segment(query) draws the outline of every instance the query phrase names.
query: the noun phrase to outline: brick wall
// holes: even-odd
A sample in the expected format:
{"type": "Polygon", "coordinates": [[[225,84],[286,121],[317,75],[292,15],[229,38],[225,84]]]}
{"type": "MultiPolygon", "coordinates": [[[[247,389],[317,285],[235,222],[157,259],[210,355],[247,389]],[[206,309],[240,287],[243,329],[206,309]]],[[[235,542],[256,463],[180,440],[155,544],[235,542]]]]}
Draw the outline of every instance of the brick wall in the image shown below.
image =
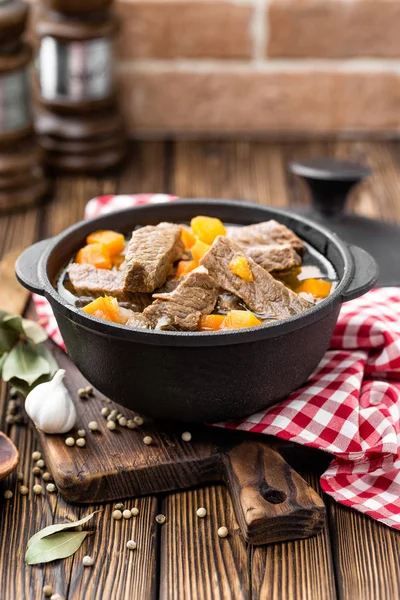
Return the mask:
{"type": "Polygon", "coordinates": [[[122,18],[122,29],[118,45],[121,95],[130,130],[135,135],[180,133],[198,135],[240,134],[293,136],[337,134],[350,135],[358,134],[395,135],[400,131],[400,0],[120,0],[117,9],[122,18]]]}

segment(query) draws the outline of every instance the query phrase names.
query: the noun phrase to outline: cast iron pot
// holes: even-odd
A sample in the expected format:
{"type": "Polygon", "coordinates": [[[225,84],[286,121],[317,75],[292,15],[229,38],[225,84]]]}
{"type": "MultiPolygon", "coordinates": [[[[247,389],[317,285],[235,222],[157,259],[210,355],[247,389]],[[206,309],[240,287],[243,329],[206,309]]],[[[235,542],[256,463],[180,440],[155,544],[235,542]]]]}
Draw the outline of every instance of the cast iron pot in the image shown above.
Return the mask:
{"type": "Polygon", "coordinates": [[[23,252],[16,264],[17,277],[26,288],[47,298],[52,307],[70,356],[84,375],[99,391],[122,405],[152,417],[190,421],[215,421],[239,418],[270,406],[303,384],[318,364],[329,344],[342,302],[355,298],[371,288],[377,277],[377,267],[372,257],[360,248],[348,245],[328,230],[307,219],[285,211],[232,201],[208,200],[181,200],[176,202],[136,207],[76,224],[54,238],[38,242],[23,252]],[[57,291],[54,284],[60,271],[84,243],[86,236],[97,229],[110,229],[128,233],[137,225],[156,224],[162,221],[187,222],[198,213],[218,217],[226,223],[251,224],[273,218],[285,224],[328,259],[338,273],[339,285],[329,297],[303,314],[282,321],[244,330],[203,333],[189,332],[158,332],[132,329],[95,318],[70,305],[57,291]]]}

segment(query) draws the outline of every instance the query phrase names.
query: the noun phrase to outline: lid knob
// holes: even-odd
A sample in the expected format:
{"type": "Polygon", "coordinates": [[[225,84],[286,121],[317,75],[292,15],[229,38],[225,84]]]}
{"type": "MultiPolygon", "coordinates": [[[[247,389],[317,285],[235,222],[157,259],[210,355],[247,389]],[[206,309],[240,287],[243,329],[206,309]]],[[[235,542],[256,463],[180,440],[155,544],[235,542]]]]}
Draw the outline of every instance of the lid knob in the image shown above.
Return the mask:
{"type": "Polygon", "coordinates": [[[333,216],[338,215],[344,211],[346,201],[349,192],[351,188],[362,180],[369,176],[372,172],[370,168],[359,163],[326,157],[318,157],[300,161],[290,162],[289,167],[291,172],[303,178],[307,183],[311,191],[314,211],[327,216],[333,216]]]}

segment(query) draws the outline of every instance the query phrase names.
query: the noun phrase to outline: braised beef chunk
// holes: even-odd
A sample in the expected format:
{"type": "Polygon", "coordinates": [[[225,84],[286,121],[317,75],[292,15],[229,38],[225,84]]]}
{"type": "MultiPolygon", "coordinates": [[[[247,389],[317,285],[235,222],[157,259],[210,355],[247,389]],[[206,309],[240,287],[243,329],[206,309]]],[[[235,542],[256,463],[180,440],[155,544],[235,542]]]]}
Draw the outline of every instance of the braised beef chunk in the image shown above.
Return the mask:
{"type": "Polygon", "coordinates": [[[189,331],[193,331],[197,329],[198,323],[201,315],[210,314],[214,309],[217,299],[219,291],[219,287],[209,275],[206,269],[199,267],[187,275],[171,293],[159,293],[152,295],[155,300],[143,313],[144,317],[148,319],[153,328],[189,331]]]}
{"type": "Polygon", "coordinates": [[[225,237],[219,236],[214,242],[211,248],[203,257],[200,262],[208,271],[210,275],[221,287],[242,299],[249,309],[260,314],[264,318],[283,319],[304,311],[312,305],[280,282],[276,280],[264,269],[255,263],[250,257],[246,257],[254,280],[249,282],[235,274],[230,267],[231,261],[238,256],[244,256],[243,250],[231,240],[225,237]]]}
{"type": "Polygon", "coordinates": [[[270,245],[244,246],[243,248],[247,256],[249,256],[259,265],[270,272],[280,272],[289,270],[297,266],[300,266],[302,261],[300,256],[294,248],[289,244],[272,244],[270,245]]]}
{"type": "Polygon", "coordinates": [[[284,225],[274,220],[259,223],[252,225],[241,227],[227,227],[227,236],[236,243],[242,246],[252,246],[278,244],[290,244],[296,251],[301,252],[304,250],[304,245],[300,238],[292,231],[284,225]]]}
{"type": "Polygon", "coordinates": [[[126,325],[134,328],[141,329],[148,329],[150,325],[149,321],[146,318],[142,313],[135,313],[130,317],[126,323],[126,325]]]}
{"type": "Polygon", "coordinates": [[[150,294],[137,293],[127,292],[123,291],[123,273],[120,271],[116,271],[105,269],[98,269],[92,265],[72,263],[67,270],[71,283],[76,293],[80,296],[85,296],[93,298],[107,295],[115,297],[118,301],[129,303],[129,307],[133,310],[141,311],[151,303],[152,299],[150,294]]]}
{"type": "Polygon", "coordinates": [[[181,229],[179,225],[168,223],[161,223],[156,226],[146,226],[134,231],[128,244],[124,266],[123,290],[133,292],[151,292],[164,284],[172,268],[173,263],[182,257],[184,250],[184,246],[180,239],[181,229]]]}

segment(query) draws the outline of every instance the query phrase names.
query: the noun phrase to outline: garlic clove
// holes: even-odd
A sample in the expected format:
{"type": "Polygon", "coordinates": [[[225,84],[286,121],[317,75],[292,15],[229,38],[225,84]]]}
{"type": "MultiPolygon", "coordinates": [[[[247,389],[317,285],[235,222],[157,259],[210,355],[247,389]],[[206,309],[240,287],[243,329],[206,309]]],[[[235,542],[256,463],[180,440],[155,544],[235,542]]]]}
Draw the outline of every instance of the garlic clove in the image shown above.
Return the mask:
{"type": "Polygon", "coordinates": [[[25,408],[27,413],[37,427],[46,433],[53,434],[59,434],[68,432],[76,424],[77,416],[75,405],[63,381],[65,374],[65,370],[59,369],[56,373],[51,381],[37,385],[28,395],[25,402],[25,408]]]}

